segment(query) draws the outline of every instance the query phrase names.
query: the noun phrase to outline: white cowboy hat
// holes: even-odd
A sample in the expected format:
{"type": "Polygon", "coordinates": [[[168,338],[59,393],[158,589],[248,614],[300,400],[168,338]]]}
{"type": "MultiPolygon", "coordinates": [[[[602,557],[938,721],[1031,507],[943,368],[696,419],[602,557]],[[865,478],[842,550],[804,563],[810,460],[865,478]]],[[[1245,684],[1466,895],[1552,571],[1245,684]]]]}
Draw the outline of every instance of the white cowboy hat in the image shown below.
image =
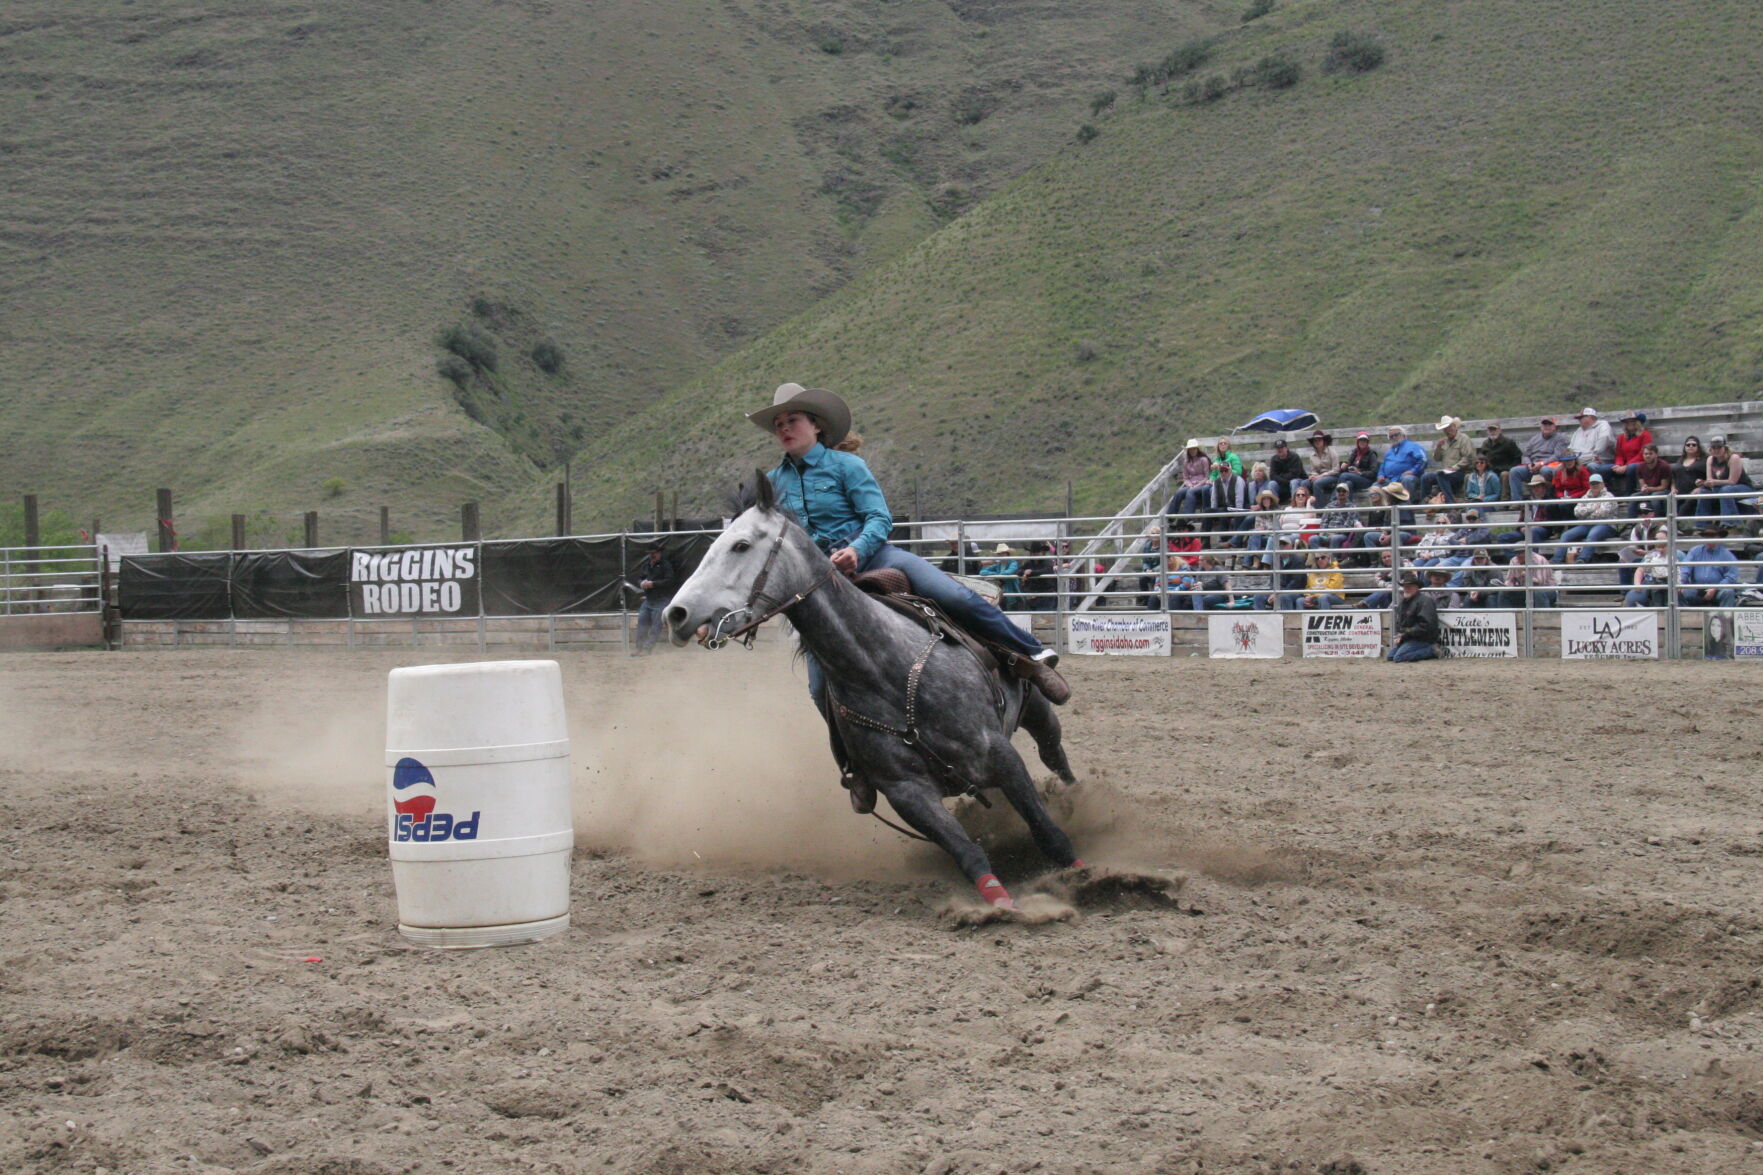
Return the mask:
{"type": "Polygon", "coordinates": [[[1398,501],[1409,501],[1409,492],[1401,482],[1390,482],[1381,487],[1385,495],[1398,501]]]}
{"type": "Polygon", "coordinates": [[[746,417],[764,431],[771,432],[777,417],[785,412],[798,411],[817,418],[823,434],[823,442],[829,449],[845,438],[851,428],[851,410],[842,398],[826,389],[806,389],[794,382],[780,385],[775,391],[772,405],[750,414],[746,417]]]}
{"type": "Polygon", "coordinates": [[[1452,425],[1461,425],[1461,419],[1447,414],[1442,416],[1435,427],[1437,431],[1442,431],[1452,425]]]}
{"type": "Polygon", "coordinates": [[[1184,451],[1198,449],[1202,447],[1198,438],[1189,438],[1184,447],[1184,451]]]}
{"type": "Polygon", "coordinates": [[[1013,553],[1008,544],[1000,543],[994,549],[993,554],[998,555],[1007,555],[1013,553]]]}

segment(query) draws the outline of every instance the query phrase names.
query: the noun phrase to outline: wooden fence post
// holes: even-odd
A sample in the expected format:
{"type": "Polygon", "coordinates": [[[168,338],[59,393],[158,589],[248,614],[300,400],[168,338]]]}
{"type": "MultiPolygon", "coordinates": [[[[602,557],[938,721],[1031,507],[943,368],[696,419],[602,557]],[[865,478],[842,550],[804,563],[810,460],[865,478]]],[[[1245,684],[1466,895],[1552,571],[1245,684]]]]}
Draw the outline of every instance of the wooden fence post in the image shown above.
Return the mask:
{"type": "Polygon", "coordinates": [[[304,514],[304,542],[306,548],[311,549],[318,547],[318,511],[309,511],[304,514]]]}
{"type": "Polygon", "coordinates": [[[233,513],[231,517],[231,545],[233,550],[244,550],[246,545],[246,528],[247,516],[241,513],[233,513]]]}
{"type": "Polygon", "coordinates": [[[159,488],[156,493],[157,550],[162,553],[176,551],[177,543],[174,521],[172,491],[167,488],[159,488]]]}
{"type": "Polygon", "coordinates": [[[565,483],[559,482],[556,487],[556,534],[560,537],[569,535],[571,531],[571,506],[569,488],[565,483]]]}
{"type": "Polygon", "coordinates": [[[664,491],[658,489],[655,494],[655,503],[653,519],[654,530],[658,532],[664,529],[663,521],[665,510],[664,491]]]}
{"type": "Polygon", "coordinates": [[[474,501],[462,505],[461,512],[462,540],[468,542],[481,541],[479,514],[479,504],[474,501]]]}
{"type": "Polygon", "coordinates": [[[379,545],[383,547],[389,545],[390,534],[389,513],[389,507],[382,505],[379,509],[379,545]]]}

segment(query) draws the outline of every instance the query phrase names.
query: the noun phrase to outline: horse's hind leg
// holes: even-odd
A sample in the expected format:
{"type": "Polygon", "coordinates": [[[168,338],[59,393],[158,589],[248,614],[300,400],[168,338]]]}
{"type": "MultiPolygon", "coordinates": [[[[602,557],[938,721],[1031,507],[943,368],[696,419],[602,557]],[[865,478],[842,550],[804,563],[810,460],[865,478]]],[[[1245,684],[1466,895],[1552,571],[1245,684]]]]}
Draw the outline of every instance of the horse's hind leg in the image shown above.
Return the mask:
{"type": "Polygon", "coordinates": [[[1034,739],[1042,763],[1057,774],[1062,781],[1069,785],[1077,782],[1063,749],[1061,724],[1054,708],[1037,689],[1025,685],[1020,724],[1034,739]]]}
{"type": "Polygon", "coordinates": [[[1035,788],[1026,766],[1013,747],[1005,744],[995,755],[994,778],[1007,800],[1025,821],[1037,845],[1046,857],[1061,867],[1082,866],[1069,836],[1052,820],[1035,788]]]}
{"type": "Polygon", "coordinates": [[[879,786],[897,813],[915,830],[935,843],[952,857],[987,902],[993,905],[1013,907],[1014,903],[1008,892],[995,875],[983,849],[970,838],[955,818],[943,805],[939,791],[913,780],[903,784],[885,783],[879,786]]]}

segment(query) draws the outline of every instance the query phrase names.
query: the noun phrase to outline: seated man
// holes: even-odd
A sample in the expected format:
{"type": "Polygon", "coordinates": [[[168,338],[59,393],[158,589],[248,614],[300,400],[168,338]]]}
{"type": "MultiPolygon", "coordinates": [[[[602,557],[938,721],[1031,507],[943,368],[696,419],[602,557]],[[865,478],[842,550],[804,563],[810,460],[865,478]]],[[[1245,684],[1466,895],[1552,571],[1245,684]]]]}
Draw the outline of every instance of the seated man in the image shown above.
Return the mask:
{"type": "Polygon", "coordinates": [[[1580,427],[1568,437],[1568,451],[1577,457],[1588,473],[1597,473],[1607,476],[1613,471],[1615,460],[1615,436],[1609,424],[1601,420],[1594,408],[1587,406],[1579,416],[1580,427]]]}
{"type": "Polygon", "coordinates": [[[1717,524],[1703,527],[1698,533],[1703,541],[1689,550],[1679,561],[1680,594],[1679,605],[1685,607],[1735,607],[1738,595],[1739,571],[1737,556],[1718,540],[1726,537],[1726,528],[1717,524]]]}
{"type": "Polygon", "coordinates": [[[1447,414],[1438,422],[1437,427],[1442,435],[1435,441],[1430,462],[1421,484],[1422,499],[1430,498],[1435,488],[1447,504],[1453,502],[1464,493],[1465,480],[1475,456],[1475,450],[1469,438],[1461,433],[1461,419],[1447,414]]]}
{"type": "Polygon", "coordinates": [[[1389,445],[1378,468],[1375,486],[1400,485],[1403,489],[1403,500],[1408,500],[1418,492],[1421,479],[1427,467],[1427,457],[1424,449],[1416,442],[1407,439],[1405,429],[1400,426],[1391,426],[1388,430],[1389,445]]]}
{"type": "Polygon", "coordinates": [[[1536,477],[1552,478],[1553,472],[1567,450],[1567,439],[1558,432],[1555,418],[1545,417],[1540,420],[1540,432],[1526,440],[1521,452],[1522,460],[1508,471],[1511,501],[1525,498],[1525,488],[1536,477]]]}
{"type": "Polygon", "coordinates": [[[1386,658],[1392,662],[1409,662],[1437,658],[1441,630],[1435,601],[1421,590],[1421,580],[1414,571],[1402,572],[1399,582],[1402,598],[1395,608],[1394,627],[1396,642],[1386,658]]]}
{"type": "Polygon", "coordinates": [[[1306,472],[1303,460],[1290,449],[1288,441],[1282,437],[1275,441],[1274,454],[1269,464],[1270,477],[1276,486],[1280,502],[1290,501],[1293,483],[1306,481],[1306,472]]]}
{"type": "Polygon", "coordinates": [[[1498,593],[1495,589],[1502,576],[1501,569],[1493,563],[1489,549],[1485,547],[1476,547],[1468,563],[1463,565],[1449,582],[1449,586],[1458,590],[1459,596],[1456,606],[1463,608],[1485,608],[1493,606],[1498,593]]]}
{"type": "Polygon", "coordinates": [[[1557,601],[1557,581],[1554,567],[1540,549],[1532,547],[1527,553],[1522,549],[1516,552],[1508,566],[1506,578],[1507,591],[1501,594],[1501,605],[1507,608],[1523,609],[1528,606],[1539,608],[1554,608],[1557,601]],[[1524,590],[1527,586],[1531,589],[1528,593],[1524,590]]]}
{"type": "Polygon", "coordinates": [[[1380,610],[1390,606],[1392,599],[1392,551],[1386,547],[1380,550],[1379,564],[1373,571],[1373,582],[1377,590],[1368,593],[1360,602],[1359,607],[1368,610],[1380,610]]]}

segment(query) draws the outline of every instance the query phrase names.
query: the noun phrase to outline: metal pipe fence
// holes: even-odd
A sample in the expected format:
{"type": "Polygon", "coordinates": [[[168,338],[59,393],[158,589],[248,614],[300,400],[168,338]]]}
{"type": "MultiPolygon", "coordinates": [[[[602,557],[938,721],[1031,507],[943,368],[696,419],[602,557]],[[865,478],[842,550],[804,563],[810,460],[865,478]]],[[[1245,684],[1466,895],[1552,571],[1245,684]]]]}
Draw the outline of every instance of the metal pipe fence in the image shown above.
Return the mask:
{"type": "Polygon", "coordinates": [[[0,548],[0,616],[52,613],[77,613],[102,611],[102,580],[96,548],[90,545],[69,545],[8,548],[0,548]]]}

